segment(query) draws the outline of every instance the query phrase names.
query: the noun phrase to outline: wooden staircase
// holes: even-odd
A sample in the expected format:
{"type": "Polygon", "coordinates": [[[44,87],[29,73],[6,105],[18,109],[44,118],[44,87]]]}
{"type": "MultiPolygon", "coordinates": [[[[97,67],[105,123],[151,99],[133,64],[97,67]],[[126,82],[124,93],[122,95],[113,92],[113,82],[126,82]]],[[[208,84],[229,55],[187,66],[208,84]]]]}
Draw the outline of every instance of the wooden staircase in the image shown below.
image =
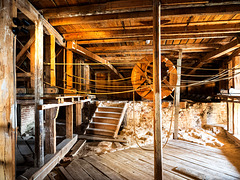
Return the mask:
{"type": "Polygon", "coordinates": [[[119,130],[120,127],[124,118],[127,108],[127,105],[126,102],[123,108],[119,107],[114,107],[106,106],[108,107],[99,106],[96,111],[91,120],[85,132],[86,135],[97,135],[111,137],[116,138],[118,134],[119,130]]]}

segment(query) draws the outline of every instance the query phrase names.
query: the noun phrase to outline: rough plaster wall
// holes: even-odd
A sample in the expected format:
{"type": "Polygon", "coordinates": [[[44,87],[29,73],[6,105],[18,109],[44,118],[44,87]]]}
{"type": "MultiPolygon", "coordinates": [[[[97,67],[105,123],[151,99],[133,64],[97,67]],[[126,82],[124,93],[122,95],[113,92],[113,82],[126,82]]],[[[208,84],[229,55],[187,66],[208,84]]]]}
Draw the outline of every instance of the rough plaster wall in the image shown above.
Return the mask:
{"type": "Polygon", "coordinates": [[[31,130],[32,129],[34,129],[35,124],[34,119],[35,115],[34,106],[32,105],[25,105],[23,106],[22,104],[21,109],[21,134],[23,134],[31,130]]]}

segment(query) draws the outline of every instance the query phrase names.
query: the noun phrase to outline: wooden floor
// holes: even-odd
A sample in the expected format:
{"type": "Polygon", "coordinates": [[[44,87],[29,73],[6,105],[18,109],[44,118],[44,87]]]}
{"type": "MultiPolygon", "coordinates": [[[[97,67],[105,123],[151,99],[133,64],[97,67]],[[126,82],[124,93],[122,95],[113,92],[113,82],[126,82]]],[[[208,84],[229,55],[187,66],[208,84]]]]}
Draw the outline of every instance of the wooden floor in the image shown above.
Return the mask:
{"type": "MultiPolygon", "coordinates": [[[[227,150],[213,148],[199,145],[179,140],[171,140],[164,149],[163,169],[164,179],[225,179],[223,180],[232,179],[240,179],[240,148],[235,147],[232,154],[226,155],[227,150]]],[[[153,179],[154,174],[153,157],[153,151],[145,151],[138,148],[132,148],[121,151],[118,151],[98,156],[92,156],[74,160],[65,168],[61,167],[61,171],[67,179],[73,179],[77,180],[84,179],[84,180],[91,179],[101,180],[110,179],[116,180],[121,179],[140,180],[147,179],[145,180],[153,179]]],[[[152,146],[147,147],[152,149],[152,146]]]]}

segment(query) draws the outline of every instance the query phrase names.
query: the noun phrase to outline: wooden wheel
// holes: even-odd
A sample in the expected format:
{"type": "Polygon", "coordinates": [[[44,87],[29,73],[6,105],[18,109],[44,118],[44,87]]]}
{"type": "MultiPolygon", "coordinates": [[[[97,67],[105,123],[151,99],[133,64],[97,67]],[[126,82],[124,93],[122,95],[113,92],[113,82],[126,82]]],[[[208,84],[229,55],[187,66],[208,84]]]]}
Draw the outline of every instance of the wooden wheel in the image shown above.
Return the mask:
{"type": "MultiPolygon", "coordinates": [[[[132,71],[131,79],[132,83],[134,89],[137,89],[137,93],[142,97],[146,99],[153,100],[153,57],[150,55],[141,59],[141,62],[146,62],[144,63],[137,63],[134,67],[132,71]]],[[[177,72],[175,67],[171,61],[165,57],[161,55],[161,61],[162,77],[161,75],[162,84],[161,93],[162,91],[161,99],[165,98],[171,94],[174,89],[173,86],[175,86],[177,81],[177,72]]]]}

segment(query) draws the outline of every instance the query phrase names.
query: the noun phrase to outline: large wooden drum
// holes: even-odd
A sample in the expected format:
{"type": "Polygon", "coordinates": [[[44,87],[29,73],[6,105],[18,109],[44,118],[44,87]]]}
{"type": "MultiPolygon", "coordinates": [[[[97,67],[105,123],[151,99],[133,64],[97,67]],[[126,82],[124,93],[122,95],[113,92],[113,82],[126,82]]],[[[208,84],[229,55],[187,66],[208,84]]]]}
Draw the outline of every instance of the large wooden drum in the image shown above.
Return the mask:
{"type": "MultiPolygon", "coordinates": [[[[154,56],[150,55],[141,59],[141,63],[137,63],[134,67],[132,71],[131,79],[133,87],[140,96],[144,98],[149,100],[153,100],[153,57],[154,56]]],[[[175,67],[171,61],[165,57],[161,55],[161,66],[162,70],[161,81],[162,88],[161,89],[161,99],[165,98],[170,95],[175,88],[174,88],[176,84],[177,80],[177,72],[175,67]]]]}

